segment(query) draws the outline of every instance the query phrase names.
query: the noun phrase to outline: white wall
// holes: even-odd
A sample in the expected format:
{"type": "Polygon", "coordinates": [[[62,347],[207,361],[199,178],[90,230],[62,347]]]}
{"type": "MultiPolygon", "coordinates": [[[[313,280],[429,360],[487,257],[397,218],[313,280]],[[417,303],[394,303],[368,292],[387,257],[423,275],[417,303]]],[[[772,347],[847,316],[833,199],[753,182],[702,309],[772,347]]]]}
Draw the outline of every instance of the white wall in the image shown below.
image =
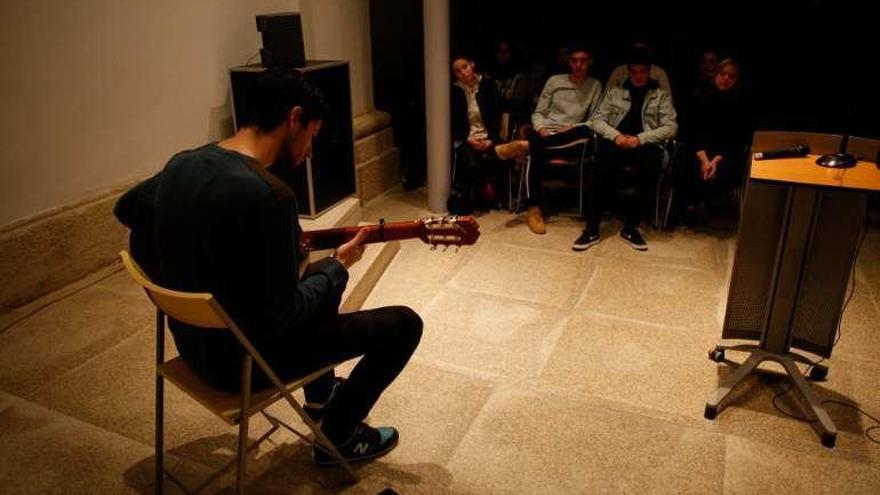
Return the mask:
{"type": "Polygon", "coordinates": [[[227,67],[244,63],[261,45],[253,16],[260,13],[302,10],[307,58],[344,58],[352,61],[354,113],[372,105],[368,0],[311,1],[307,0],[44,0],[40,2],[0,0],[0,134],[4,139],[0,154],[0,227],[93,196],[159,170],[174,152],[218,139],[231,130],[227,67]]]}
{"type": "Polygon", "coordinates": [[[350,68],[353,116],[373,107],[372,65],[370,31],[369,0],[300,0],[304,28],[304,41],[307,58],[330,60],[349,60],[350,68]]]}

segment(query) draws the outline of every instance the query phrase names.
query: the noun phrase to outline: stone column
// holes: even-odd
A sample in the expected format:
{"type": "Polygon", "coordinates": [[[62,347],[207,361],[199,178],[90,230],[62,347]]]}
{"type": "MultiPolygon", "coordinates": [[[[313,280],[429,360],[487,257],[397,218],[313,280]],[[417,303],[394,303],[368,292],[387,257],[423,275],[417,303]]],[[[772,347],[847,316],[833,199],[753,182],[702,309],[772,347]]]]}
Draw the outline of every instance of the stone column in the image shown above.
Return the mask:
{"type": "Polygon", "coordinates": [[[432,212],[442,213],[446,211],[446,201],[450,190],[451,172],[450,93],[449,0],[423,0],[424,44],[427,162],[428,206],[432,212]]]}

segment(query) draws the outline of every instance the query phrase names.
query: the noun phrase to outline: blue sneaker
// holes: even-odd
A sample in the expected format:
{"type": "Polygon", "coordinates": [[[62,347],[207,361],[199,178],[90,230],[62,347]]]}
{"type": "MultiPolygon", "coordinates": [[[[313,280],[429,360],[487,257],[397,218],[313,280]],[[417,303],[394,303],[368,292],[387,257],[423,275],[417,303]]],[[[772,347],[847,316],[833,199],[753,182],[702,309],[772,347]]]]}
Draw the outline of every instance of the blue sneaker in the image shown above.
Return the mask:
{"type": "MultiPolygon", "coordinates": [[[[359,462],[374,459],[385,455],[397,446],[399,439],[399,433],[395,428],[386,426],[375,428],[361,422],[347,441],[335,446],[348,462],[359,462]]],[[[313,460],[319,466],[332,466],[340,464],[338,460],[323,448],[316,446],[313,449],[313,460]]]]}

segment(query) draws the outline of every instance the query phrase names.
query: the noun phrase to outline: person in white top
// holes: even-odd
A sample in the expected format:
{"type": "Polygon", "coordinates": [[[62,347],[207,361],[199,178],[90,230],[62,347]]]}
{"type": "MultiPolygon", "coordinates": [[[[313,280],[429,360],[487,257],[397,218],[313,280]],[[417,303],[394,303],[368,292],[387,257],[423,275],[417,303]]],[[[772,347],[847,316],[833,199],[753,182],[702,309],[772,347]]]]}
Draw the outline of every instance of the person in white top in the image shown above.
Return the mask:
{"type": "Polygon", "coordinates": [[[491,79],[476,72],[474,62],[466,56],[456,56],[453,61],[452,67],[454,79],[451,92],[451,131],[456,159],[453,190],[447,205],[451,214],[470,214],[474,208],[488,207],[495,203],[496,196],[494,183],[499,169],[498,161],[524,154],[528,149],[528,142],[524,140],[502,144],[499,135],[500,125],[499,96],[497,87],[491,79]]]}

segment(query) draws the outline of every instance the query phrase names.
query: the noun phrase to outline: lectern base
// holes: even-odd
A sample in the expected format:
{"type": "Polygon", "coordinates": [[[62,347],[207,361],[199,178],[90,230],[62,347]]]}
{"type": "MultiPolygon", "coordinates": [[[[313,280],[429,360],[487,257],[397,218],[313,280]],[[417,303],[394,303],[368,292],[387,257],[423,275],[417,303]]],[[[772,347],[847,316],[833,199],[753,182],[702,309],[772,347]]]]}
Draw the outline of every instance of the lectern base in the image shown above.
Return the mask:
{"type": "Polygon", "coordinates": [[[714,419],[717,415],[721,403],[731,392],[738,385],[764,361],[774,361],[782,365],[786,373],[792,381],[795,387],[808,403],[817,421],[812,424],[817,425],[822,443],[825,447],[833,448],[836,442],[837,430],[833,422],[811,389],[810,385],[796,366],[795,361],[812,364],[807,358],[793,353],[782,354],[772,353],[753,345],[743,345],[739,346],[718,346],[710,352],[710,359],[720,362],[724,360],[724,349],[750,352],[749,358],[736,369],[734,373],[724,379],[717,390],[712,394],[707,402],[704,415],[708,419],[714,419]]]}

